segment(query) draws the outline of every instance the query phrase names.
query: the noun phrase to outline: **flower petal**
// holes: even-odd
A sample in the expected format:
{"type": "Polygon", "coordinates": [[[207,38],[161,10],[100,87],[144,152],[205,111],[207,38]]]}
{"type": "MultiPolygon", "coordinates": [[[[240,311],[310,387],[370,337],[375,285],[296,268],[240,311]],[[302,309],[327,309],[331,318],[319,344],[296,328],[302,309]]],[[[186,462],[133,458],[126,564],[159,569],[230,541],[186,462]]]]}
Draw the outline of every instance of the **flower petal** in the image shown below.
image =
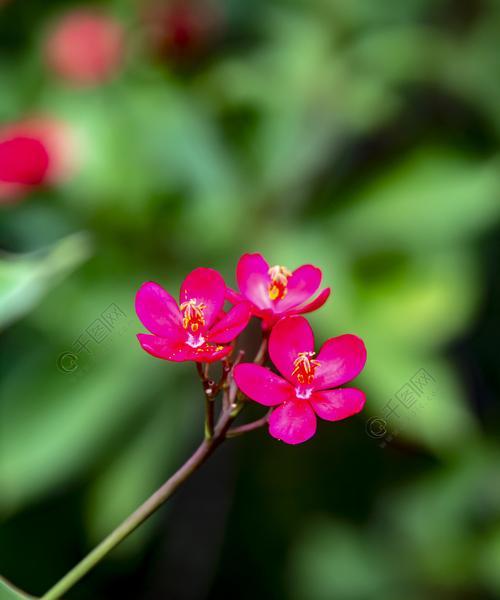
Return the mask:
{"type": "Polygon", "coordinates": [[[232,346],[213,345],[213,344],[206,343],[197,348],[193,348],[186,346],[183,350],[184,356],[184,360],[191,360],[197,362],[201,362],[212,363],[221,360],[227,356],[232,352],[233,348],[232,346]]]}
{"type": "Polygon", "coordinates": [[[156,283],[152,282],[147,282],[140,287],[136,295],[135,306],[138,317],[146,328],[151,332],[159,336],[168,338],[171,337],[178,339],[179,335],[178,330],[182,328],[181,315],[176,301],[169,293],[156,283]]]}
{"type": "Polygon", "coordinates": [[[315,373],[313,385],[315,390],[330,388],[339,386],[349,381],[354,378],[360,373],[364,366],[366,361],[366,349],[362,340],[358,336],[347,334],[327,340],[321,349],[317,357],[320,364],[315,373]]]}
{"type": "Polygon", "coordinates": [[[247,325],[251,315],[250,309],[247,303],[240,303],[232,308],[230,311],[213,326],[206,337],[208,341],[212,341],[218,343],[227,343],[236,338],[247,325]]]}
{"type": "Polygon", "coordinates": [[[267,368],[251,363],[244,363],[236,366],[234,370],[234,377],[237,384],[241,391],[254,401],[266,406],[274,406],[282,403],[290,399],[293,394],[293,388],[288,382],[272,372],[267,368]]]}
{"type": "Polygon", "coordinates": [[[25,136],[20,135],[0,142],[0,181],[7,183],[11,183],[27,185],[37,185],[42,183],[49,168],[50,158],[47,150],[40,140],[25,136]]]}
{"type": "Polygon", "coordinates": [[[243,301],[244,301],[244,299],[242,295],[238,292],[229,287],[226,287],[225,298],[228,301],[233,304],[237,304],[243,301]]]}
{"type": "Polygon", "coordinates": [[[289,444],[299,444],[311,438],[316,433],[316,417],[310,405],[307,401],[288,401],[274,409],[269,418],[269,431],[271,435],[277,439],[289,444]]]}
{"type": "Polygon", "coordinates": [[[226,292],[226,285],[221,275],[213,269],[200,267],[189,273],[181,286],[180,297],[180,303],[193,299],[198,303],[204,304],[203,314],[208,329],[216,318],[223,306],[226,292]]]}
{"type": "Polygon", "coordinates": [[[303,314],[312,312],[318,309],[323,306],[329,297],[331,292],[330,288],[324,288],[315,299],[308,303],[304,305],[298,307],[288,312],[288,314],[303,314]]]}
{"type": "Polygon", "coordinates": [[[273,305],[269,295],[269,288],[270,278],[268,273],[269,265],[261,255],[257,253],[255,254],[244,254],[239,260],[236,272],[236,277],[239,288],[243,296],[259,308],[269,308],[273,305]]]}
{"type": "Polygon", "coordinates": [[[301,304],[311,297],[318,290],[322,277],[322,273],[320,269],[311,265],[304,265],[294,270],[287,283],[287,292],[284,298],[275,303],[275,312],[282,313],[301,304]]]}
{"type": "Polygon", "coordinates": [[[182,351],[185,345],[182,339],[168,338],[159,337],[155,335],[143,334],[138,334],[137,337],[142,348],[151,355],[162,359],[176,362],[180,362],[184,360],[182,351]]]}
{"type": "Polygon", "coordinates": [[[217,346],[206,343],[197,348],[193,348],[188,345],[182,340],[177,340],[162,338],[157,336],[145,334],[138,334],[138,339],[143,349],[150,354],[158,358],[175,362],[191,361],[202,362],[212,362],[220,360],[226,356],[232,351],[232,347],[228,346],[217,346]]]}
{"type": "Polygon", "coordinates": [[[339,388],[334,390],[327,390],[313,393],[310,400],[313,409],[319,417],[328,421],[337,421],[351,416],[361,411],[364,406],[366,399],[365,395],[361,390],[354,388],[339,388]]]}
{"type": "Polygon", "coordinates": [[[272,361],[276,367],[285,378],[291,381],[291,375],[294,368],[294,362],[300,352],[310,352],[314,350],[314,336],[311,327],[306,319],[300,316],[288,316],[281,319],[273,328],[270,335],[269,344],[269,354],[272,361]]]}

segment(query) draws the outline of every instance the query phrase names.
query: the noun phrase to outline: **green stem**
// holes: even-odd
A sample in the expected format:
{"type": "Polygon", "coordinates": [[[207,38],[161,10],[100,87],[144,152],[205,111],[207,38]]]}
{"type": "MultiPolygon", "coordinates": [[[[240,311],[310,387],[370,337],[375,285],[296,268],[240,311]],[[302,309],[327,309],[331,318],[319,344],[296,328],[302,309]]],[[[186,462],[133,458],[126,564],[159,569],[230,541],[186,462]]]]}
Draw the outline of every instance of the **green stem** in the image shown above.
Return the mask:
{"type": "Polygon", "coordinates": [[[234,410],[223,413],[216,427],[213,437],[209,440],[205,439],[185,464],[173,475],[146,501],[57,583],[42,596],[40,600],[57,600],[71,588],[87,573],[102,560],[105,556],[157,510],[199,466],[203,464],[205,461],[225,438],[226,433],[230,425],[236,416],[234,410]]]}
{"type": "Polygon", "coordinates": [[[214,428],[214,399],[210,397],[206,392],[205,394],[205,440],[210,440],[213,438],[214,428]]]}
{"type": "MultiPolygon", "coordinates": [[[[168,500],[183,482],[191,476],[195,470],[199,468],[212,453],[230,434],[228,430],[244,406],[244,398],[234,385],[224,386],[224,408],[215,428],[214,425],[214,405],[215,393],[219,388],[213,389],[208,376],[208,365],[204,368],[197,363],[198,372],[204,386],[206,402],[206,413],[205,438],[196,451],[180,469],[173,475],[146,501],[57,583],[39,599],[42,600],[58,600],[105,557],[108,553],[120,543],[146,520],[168,500]]],[[[254,362],[261,364],[265,362],[267,347],[267,336],[265,335],[254,362]]],[[[258,422],[244,426],[232,432],[237,434],[253,429],[262,420],[258,422]]],[[[243,357],[240,351],[239,360],[243,357]]]]}
{"type": "Polygon", "coordinates": [[[208,363],[204,364],[196,363],[197,370],[201,380],[205,397],[205,425],[204,429],[205,439],[208,440],[212,439],[214,431],[214,410],[215,396],[218,391],[218,385],[208,379],[208,363]]]}

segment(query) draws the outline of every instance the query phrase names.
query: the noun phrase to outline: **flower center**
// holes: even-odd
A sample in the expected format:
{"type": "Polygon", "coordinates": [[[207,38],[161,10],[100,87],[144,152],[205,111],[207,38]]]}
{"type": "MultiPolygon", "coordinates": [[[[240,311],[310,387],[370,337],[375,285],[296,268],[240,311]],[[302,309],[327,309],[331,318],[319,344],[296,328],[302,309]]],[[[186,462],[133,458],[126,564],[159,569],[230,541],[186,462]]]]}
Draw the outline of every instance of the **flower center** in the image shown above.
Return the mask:
{"type": "Polygon", "coordinates": [[[191,347],[196,349],[203,345],[205,342],[205,338],[201,335],[193,335],[189,332],[188,335],[187,344],[191,347]]]}
{"type": "Polygon", "coordinates": [[[292,276],[292,272],[283,266],[276,265],[269,268],[268,273],[272,282],[269,283],[268,290],[269,296],[272,301],[282,299],[286,296],[288,279],[292,276]]]}
{"type": "Polygon", "coordinates": [[[196,299],[191,299],[180,304],[180,309],[183,313],[183,328],[192,333],[197,333],[200,327],[205,325],[205,320],[203,314],[203,310],[207,307],[202,303],[197,303],[196,299]]]}
{"type": "Polygon", "coordinates": [[[296,388],[296,396],[302,399],[307,399],[311,396],[312,390],[311,385],[314,379],[315,372],[316,368],[320,366],[320,361],[314,360],[315,352],[300,352],[294,362],[294,369],[291,376],[295,376],[299,385],[296,388]]]}

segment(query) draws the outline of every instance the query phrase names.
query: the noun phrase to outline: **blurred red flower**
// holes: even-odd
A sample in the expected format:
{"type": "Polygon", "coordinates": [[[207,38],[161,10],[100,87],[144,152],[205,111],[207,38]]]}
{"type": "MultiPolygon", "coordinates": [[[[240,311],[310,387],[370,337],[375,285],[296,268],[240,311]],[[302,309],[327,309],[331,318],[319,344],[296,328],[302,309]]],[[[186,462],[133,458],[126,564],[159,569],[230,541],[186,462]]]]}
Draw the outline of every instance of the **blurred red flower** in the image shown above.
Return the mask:
{"type": "Polygon", "coordinates": [[[14,201],[23,197],[37,186],[57,183],[67,178],[74,171],[76,155],[72,136],[68,125],[54,119],[41,117],[8,124],[0,128],[0,202],[14,201]]]}
{"type": "Polygon", "coordinates": [[[90,86],[99,84],[108,80],[117,73],[123,61],[124,49],[124,31],[122,26],[117,20],[110,16],[95,10],[85,9],[79,9],[68,13],[61,17],[47,37],[45,50],[45,54],[48,65],[55,73],[68,82],[80,86],[90,86]]]}
{"type": "Polygon", "coordinates": [[[219,35],[223,22],[223,16],[220,6],[210,0],[145,0],[143,15],[147,39],[153,48],[160,56],[177,60],[189,59],[197,55],[213,43],[219,35]]]}

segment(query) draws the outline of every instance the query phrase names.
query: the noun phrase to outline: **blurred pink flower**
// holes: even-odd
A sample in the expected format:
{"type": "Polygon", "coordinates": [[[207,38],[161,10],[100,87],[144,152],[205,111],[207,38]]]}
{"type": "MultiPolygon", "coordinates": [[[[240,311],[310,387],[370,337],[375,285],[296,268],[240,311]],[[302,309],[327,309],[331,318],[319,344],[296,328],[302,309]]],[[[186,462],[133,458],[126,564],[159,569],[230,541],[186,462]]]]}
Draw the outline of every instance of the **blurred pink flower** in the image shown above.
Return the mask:
{"type": "Polygon", "coordinates": [[[313,332],[307,320],[300,316],[289,316],[280,320],[271,331],[269,342],[269,356],[283,378],[266,368],[250,362],[235,366],[234,378],[238,386],[248,397],[265,406],[275,407],[269,418],[269,431],[272,436],[289,444],[303,443],[316,433],[316,416],[329,421],[341,420],[361,411],[365,403],[365,393],[355,388],[342,388],[338,387],[356,377],[364,367],[366,360],[366,351],[363,341],[354,335],[344,335],[327,340],[316,357],[314,350],[314,339],[313,332]]]}
{"type": "Polygon", "coordinates": [[[228,288],[227,297],[232,302],[248,301],[251,305],[253,314],[263,319],[263,328],[269,328],[284,315],[302,314],[318,309],[325,303],[330,293],[330,288],[324,288],[314,300],[309,299],[318,291],[322,277],[322,273],[320,269],[312,265],[303,265],[292,272],[283,266],[277,265],[270,267],[262,255],[258,254],[244,254],[240,259],[237,266],[236,277],[240,294],[228,288]]]}
{"type": "Polygon", "coordinates": [[[92,9],[83,8],[72,11],[62,16],[49,34],[46,40],[45,51],[46,60],[50,68],[59,76],[66,81],[79,86],[90,86],[99,84],[108,80],[116,74],[122,64],[124,52],[124,33],[122,25],[113,17],[92,9]]]}
{"type": "Polygon", "coordinates": [[[73,137],[68,126],[61,122],[51,118],[39,117],[5,125],[0,128],[0,201],[5,202],[18,200],[38,186],[48,184],[55,184],[65,179],[73,172],[76,162],[76,155],[73,137]]]}
{"type": "Polygon", "coordinates": [[[221,275],[215,270],[206,268],[197,268],[189,274],[181,285],[179,306],[171,295],[156,283],[149,282],[142,285],[136,296],[136,312],[143,325],[154,335],[138,334],[139,342],[144,350],[156,357],[177,362],[187,361],[212,362],[222,359],[232,351],[232,347],[221,345],[231,342],[246,326],[250,317],[250,312],[246,304],[240,304],[232,308],[227,314],[222,311],[225,297],[225,283],[221,275]]]}

